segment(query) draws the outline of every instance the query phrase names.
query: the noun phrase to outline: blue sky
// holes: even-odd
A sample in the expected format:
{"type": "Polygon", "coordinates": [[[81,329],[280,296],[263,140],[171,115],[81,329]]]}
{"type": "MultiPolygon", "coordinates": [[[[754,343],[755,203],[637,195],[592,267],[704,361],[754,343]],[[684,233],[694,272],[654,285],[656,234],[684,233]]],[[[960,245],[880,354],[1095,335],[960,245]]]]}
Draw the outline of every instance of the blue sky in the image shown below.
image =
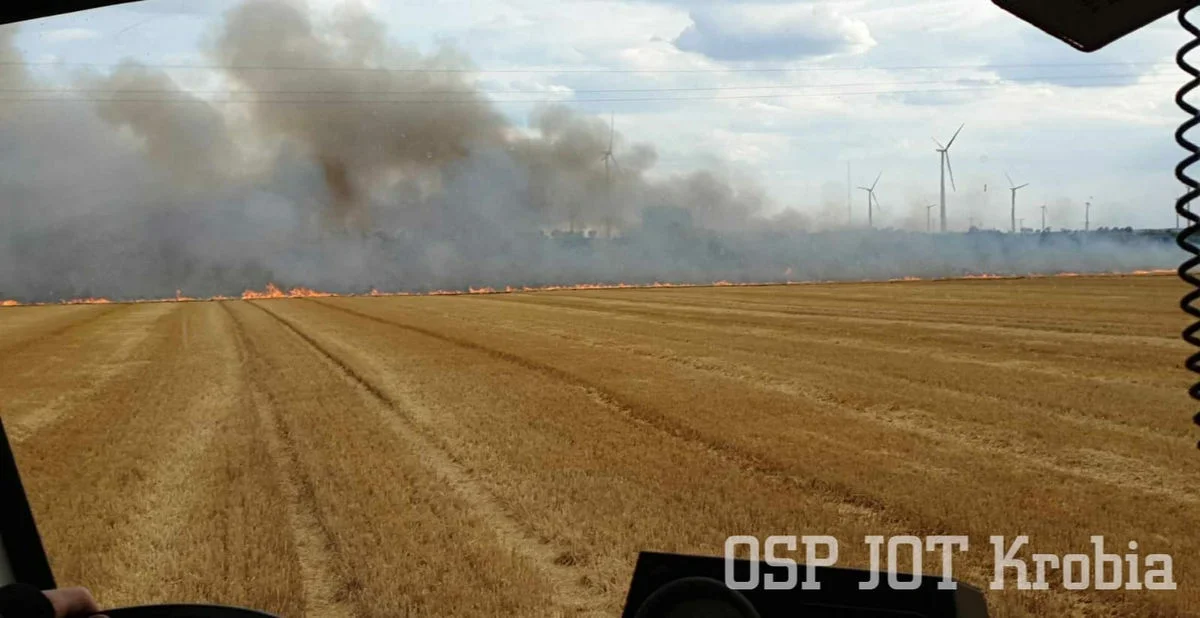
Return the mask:
{"type": "MultiPolygon", "coordinates": [[[[1009,198],[1005,173],[1030,186],[1019,194],[1020,217],[1033,227],[1046,203],[1051,227],[1081,227],[1085,200],[1094,202],[1093,225],[1172,226],[1171,200],[1179,191],[1171,170],[1181,155],[1171,136],[1182,115],[1173,104],[1173,92],[1185,79],[1173,64],[1173,52],[1185,38],[1169,17],[1095,55],[1079,54],[982,0],[841,0],[834,2],[448,2],[365,2],[364,6],[385,24],[392,42],[427,53],[449,44],[468,56],[479,70],[475,82],[518,127],[526,125],[534,100],[563,100],[582,112],[614,116],[622,142],[649,141],[657,146],[659,174],[710,166],[760,183],[771,197],[771,210],[791,208],[832,224],[845,222],[847,162],[855,185],[868,184],[882,171],[879,192],[884,224],[923,229],[926,205],[937,200],[939,162],[931,137],[945,141],[962,122],[967,125],[952,152],[958,189],[949,199],[951,225],[1007,226],[1009,198]]],[[[63,81],[83,63],[110,64],[131,58],[150,65],[198,66],[213,63],[204,51],[233,1],[156,0],[30,22],[21,26],[15,41],[39,77],[63,81]]],[[[202,68],[175,68],[168,73],[186,89],[212,89],[218,78],[202,68]]],[[[309,3],[314,14],[336,15],[347,3],[322,0],[309,3]]],[[[856,221],[865,219],[865,194],[855,189],[851,208],[856,221]]]]}

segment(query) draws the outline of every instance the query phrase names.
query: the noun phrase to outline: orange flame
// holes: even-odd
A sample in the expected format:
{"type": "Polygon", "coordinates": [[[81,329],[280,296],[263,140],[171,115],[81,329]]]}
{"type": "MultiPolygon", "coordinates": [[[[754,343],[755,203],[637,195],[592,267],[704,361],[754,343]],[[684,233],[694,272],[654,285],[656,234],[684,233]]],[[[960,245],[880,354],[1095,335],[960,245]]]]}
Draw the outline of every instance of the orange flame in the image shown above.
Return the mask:
{"type": "Polygon", "coordinates": [[[240,297],[244,300],[254,300],[263,299],[286,298],[325,297],[336,296],[333,293],[323,292],[304,287],[294,287],[285,292],[272,283],[268,283],[263,291],[249,290],[245,290],[240,297]]]}
{"type": "Polygon", "coordinates": [[[244,300],[274,298],[284,298],[285,294],[273,283],[268,283],[262,292],[248,289],[243,292],[241,297],[244,300]]]}
{"type": "MultiPolygon", "coordinates": [[[[465,290],[438,289],[426,292],[410,292],[404,291],[386,292],[373,288],[365,294],[336,294],[299,286],[284,291],[273,283],[267,283],[262,291],[246,289],[239,297],[243,300],[254,300],[284,298],[314,298],[344,296],[448,296],[474,294],[497,294],[527,292],[571,291],[647,288],[740,287],[779,285],[805,285],[823,283],[819,281],[732,282],[725,279],[708,283],[688,283],[654,282],[645,284],[617,283],[585,283],[561,285],[552,284],[537,286],[505,286],[502,290],[491,287],[469,287],[465,290]]],[[[1005,275],[981,273],[933,279],[942,280],[1013,279],[1030,278],[1081,277],[1085,274],[1068,272],[1048,275],[1005,275]]],[[[56,303],[25,303],[9,299],[0,299],[0,307],[33,306],[52,304],[106,304],[114,302],[106,298],[89,298],[64,299],[56,303]]],[[[231,297],[219,295],[201,298],[187,296],[177,289],[174,297],[154,299],[140,299],[120,302],[142,303],[149,302],[194,302],[231,300],[231,297]]],[[[1174,269],[1153,269],[1119,273],[1106,273],[1110,276],[1152,276],[1176,274],[1174,269]]],[[[923,277],[906,276],[887,280],[893,282],[924,281],[923,277]]],[[[1105,273],[1096,273],[1100,277],[1105,273]]]]}

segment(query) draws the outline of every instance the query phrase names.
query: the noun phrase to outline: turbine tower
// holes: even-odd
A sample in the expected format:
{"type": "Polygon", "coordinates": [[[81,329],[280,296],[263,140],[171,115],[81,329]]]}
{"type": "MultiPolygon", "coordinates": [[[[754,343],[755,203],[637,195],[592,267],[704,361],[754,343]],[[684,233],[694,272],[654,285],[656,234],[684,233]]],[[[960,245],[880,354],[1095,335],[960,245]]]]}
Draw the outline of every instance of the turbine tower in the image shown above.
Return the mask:
{"type": "Polygon", "coordinates": [[[873,184],[869,187],[860,186],[858,188],[867,192],[868,196],[868,227],[873,229],[873,206],[878,204],[877,200],[874,195],[875,189],[883,172],[880,173],[873,184]]]}
{"type": "Polygon", "coordinates": [[[948,143],[944,147],[936,138],[932,138],[935,143],[938,147],[937,152],[941,154],[940,217],[940,232],[945,233],[947,228],[946,211],[946,198],[945,183],[947,170],[949,170],[952,188],[956,191],[949,155],[949,151],[955,140],[965,125],[964,123],[956,132],[948,143]]]}
{"type": "Polygon", "coordinates": [[[620,167],[613,153],[613,148],[615,133],[615,117],[610,111],[610,139],[607,147],[602,156],[605,168],[605,183],[606,189],[607,207],[605,219],[606,233],[606,237],[611,238],[612,230],[612,211],[613,207],[611,174],[610,161],[611,167],[615,167],[619,171],[620,167]]]}
{"type": "Polygon", "coordinates": [[[930,233],[932,231],[931,222],[931,210],[939,205],[936,204],[926,205],[927,215],[927,233],[930,233]]]}
{"type": "Polygon", "coordinates": [[[1041,231],[1044,232],[1046,231],[1046,216],[1047,206],[1043,204],[1041,207],[1041,231]]]}
{"type": "Polygon", "coordinates": [[[1010,215],[1011,217],[1012,233],[1016,233],[1018,231],[1015,205],[1017,191],[1028,186],[1029,182],[1018,186],[1015,185],[1010,176],[1006,173],[1006,177],[1010,184],[1010,190],[1012,194],[1011,209],[1010,215]]]}

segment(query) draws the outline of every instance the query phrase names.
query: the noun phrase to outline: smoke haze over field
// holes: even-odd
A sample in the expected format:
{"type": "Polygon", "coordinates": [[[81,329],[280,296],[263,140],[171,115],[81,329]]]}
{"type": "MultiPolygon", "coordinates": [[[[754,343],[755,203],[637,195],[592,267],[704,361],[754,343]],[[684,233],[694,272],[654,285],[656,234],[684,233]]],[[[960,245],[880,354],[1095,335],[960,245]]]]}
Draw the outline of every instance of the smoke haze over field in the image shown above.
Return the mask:
{"type": "MultiPolygon", "coordinates": [[[[977,273],[1078,272],[1170,267],[1177,260],[1174,248],[1161,242],[981,235],[936,237],[904,232],[838,231],[793,211],[767,216],[768,197],[756,184],[719,168],[675,175],[653,174],[657,153],[652,144],[628,143],[617,133],[610,181],[602,157],[610,141],[608,120],[549,105],[534,112],[527,132],[511,126],[468,81],[470,60],[449,47],[427,56],[395,46],[377,20],[349,9],[319,22],[294,4],[254,2],[232,9],[206,50],[215,66],[213,93],[183,89],[164,71],[128,62],[110,71],[88,70],[75,75],[70,93],[50,100],[0,100],[0,298],[34,301],[95,295],[122,298],[231,294],[273,282],[339,292],[610,282],[889,278],[977,273]],[[547,230],[593,231],[598,238],[546,237],[547,230]],[[379,67],[417,67],[423,71],[383,71],[379,67]]],[[[12,43],[13,28],[0,28],[0,87],[14,92],[39,88],[12,43]]],[[[923,229],[924,210],[913,221],[923,229]]]]}

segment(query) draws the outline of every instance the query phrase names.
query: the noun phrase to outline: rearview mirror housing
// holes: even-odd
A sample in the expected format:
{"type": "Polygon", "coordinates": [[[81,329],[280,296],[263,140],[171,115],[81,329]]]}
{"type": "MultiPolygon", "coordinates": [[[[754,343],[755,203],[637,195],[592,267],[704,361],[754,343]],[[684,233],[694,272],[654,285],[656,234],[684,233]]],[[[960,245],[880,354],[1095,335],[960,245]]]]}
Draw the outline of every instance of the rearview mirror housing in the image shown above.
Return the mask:
{"type": "Polygon", "coordinates": [[[1190,4],[1187,0],[994,0],[995,4],[1050,34],[1085,52],[1095,51],[1124,36],[1137,30],[1170,13],[1190,4]]]}

